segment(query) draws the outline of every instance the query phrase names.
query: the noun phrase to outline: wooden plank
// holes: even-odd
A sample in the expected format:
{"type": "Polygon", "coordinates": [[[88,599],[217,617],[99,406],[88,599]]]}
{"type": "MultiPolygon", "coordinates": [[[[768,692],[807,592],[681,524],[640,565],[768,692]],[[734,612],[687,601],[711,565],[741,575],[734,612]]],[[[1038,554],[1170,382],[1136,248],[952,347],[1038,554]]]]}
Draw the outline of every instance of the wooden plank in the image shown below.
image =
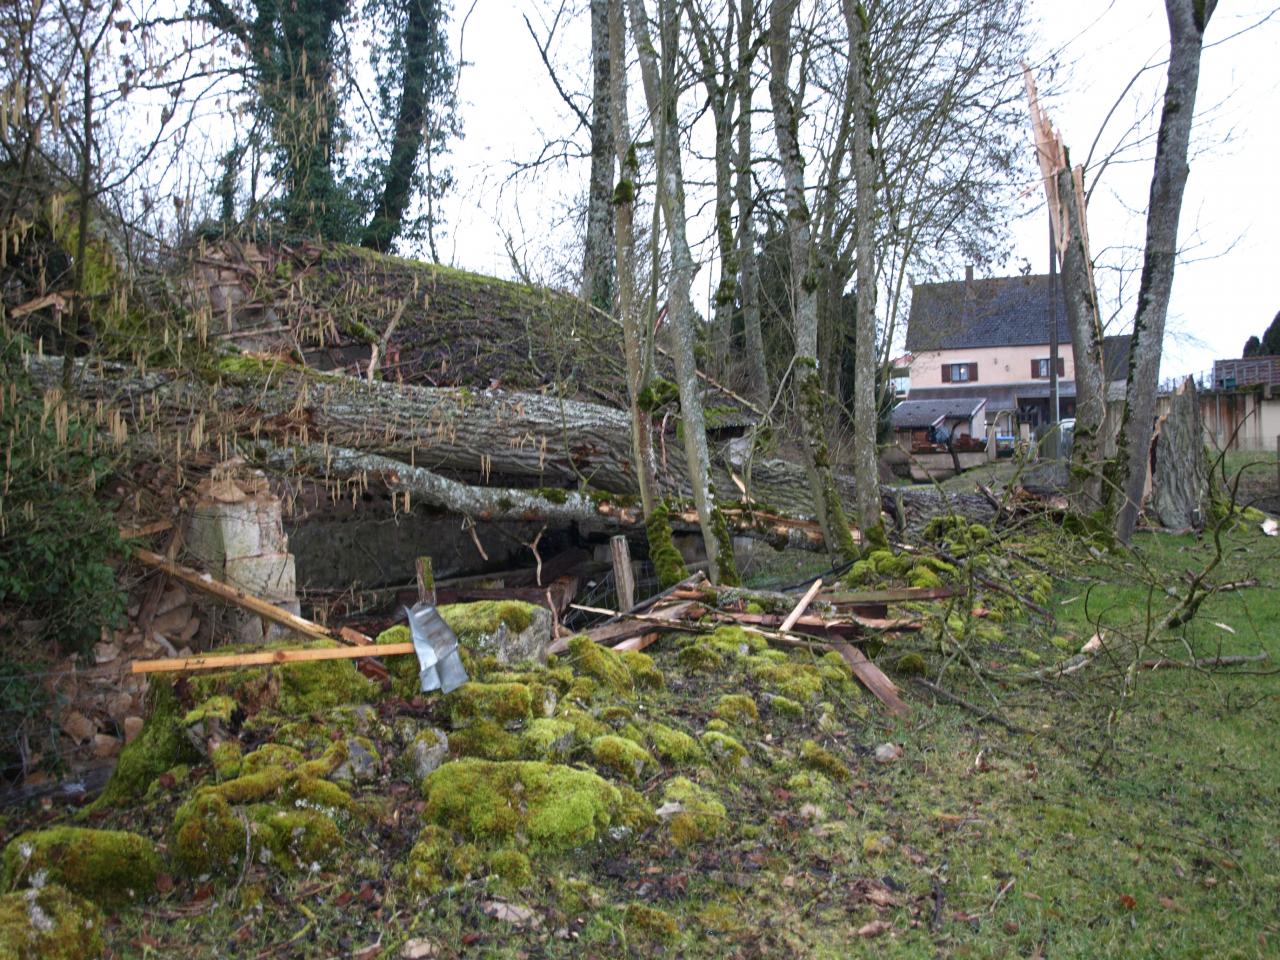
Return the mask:
{"type": "Polygon", "coordinates": [[[144,538],[173,528],[173,520],[161,519],[136,528],[119,527],[119,537],[124,540],[144,538]]]}
{"type": "Polygon", "coordinates": [[[375,644],[366,646],[264,651],[251,653],[170,658],[134,661],[131,667],[132,673],[144,673],[221,670],[235,667],[279,664],[415,654],[415,648],[411,642],[390,644],[375,644]]]}
{"type": "Polygon", "coordinates": [[[961,591],[953,587],[925,588],[905,587],[853,592],[836,592],[827,594],[821,597],[822,601],[834,604],[875,604],[908,601],[923,601],[945,599],[958,595],[961,591]]]}
{"type": "Polygon", "coordinates": [[[654,643],[660,636],[660,632],[651,632],[621,642],[612,648],[614,651],[642,650],[654,643]]]}
{"type": "MultiPolygon", "coordinates": [[[[604,624],[586,631],[585,635],[598,644],[612,646],[620,642],[660,629],[678,629],[682,626],[678,621],[687,618],[693,619],[701,615],[702,607],[692,601],[673,605],[649,614],[627,614],[623,620],[604,624]]],[[[556,639],[548,648],[548,653],[559,654],[567,650],[569,637],[556,639]]]]}
{"type": "Polygon", "coordinates": [[[634,570],[630,556],[628,539],[623,535],[617,535],[610,538],[610,551],[619,610],[630,610],[635,604],[635,583],[634,570]]]}
{"type": "Polygon", "coordinates": [[[822,578],[817,578],[788,615],[781,625],[780,632],[785,633],[789,632],[820,590],[823,584],[822,578]]]}
{"type": "Polygon", "coordinates": [[[829,645],[849,664],[858,680],[886,706],[890,713],[901,718],[909,717],[911,712],[907,704],[900,699],[896,685],[871,661],[858,649],[849,643],[841,642],[834,642],[829,645]]]}
{"type": "Polygon", "coordinates": [[[267,620],[309,637],[321,639],[336,639],[327,628],[293,614],[246,592],[217,580],[210,575],[170,561],[151,551],[136,547],[132,555],[144,564],[163,571],[172,577],[201,591],[247,610],[267,620]]]}

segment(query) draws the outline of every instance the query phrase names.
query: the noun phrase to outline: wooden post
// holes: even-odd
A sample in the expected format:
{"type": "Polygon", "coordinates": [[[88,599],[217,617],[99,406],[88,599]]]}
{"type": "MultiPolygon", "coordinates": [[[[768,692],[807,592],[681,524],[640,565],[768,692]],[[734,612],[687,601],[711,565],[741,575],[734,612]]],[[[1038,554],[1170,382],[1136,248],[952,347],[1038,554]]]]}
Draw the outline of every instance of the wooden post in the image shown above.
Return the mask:
{"type": "Polygon", "coordinates": [[[1277,494],[1280,494],[1280,434],[1278,434],[1276,438],[1277,468],[1277,494]]]}
{"type": "Polygon", "coordinates": [[[417,558],[415,565],[418,595],[419,602],[428,603],[434,606],[437,601],[435,582],[431,557],[426,556],[417,558]]]}
{"type": "Polygon", "coordinates": [[[634,569],[631,562],[627,538],[623,535],[617,535],[610,538],[610,549],[619,611],[630,611],[635,605],[635,584],[634,569]]]}

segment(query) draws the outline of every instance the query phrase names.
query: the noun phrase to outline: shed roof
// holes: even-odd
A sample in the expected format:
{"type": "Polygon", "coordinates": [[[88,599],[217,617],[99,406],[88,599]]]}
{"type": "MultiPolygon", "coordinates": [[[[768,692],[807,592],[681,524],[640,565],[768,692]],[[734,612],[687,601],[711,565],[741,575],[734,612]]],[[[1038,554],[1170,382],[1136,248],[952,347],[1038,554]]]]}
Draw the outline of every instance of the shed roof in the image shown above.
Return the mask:
{"type": "Polygon", "coordinates": [[[905,400],[892,409],[891,422],[894,429],[917,429],[931,427],[947,419],[955,420],[972,419],[986,404],[985,398],[977,397],[955,397],[951,398],[920,400],[905,400]]]}

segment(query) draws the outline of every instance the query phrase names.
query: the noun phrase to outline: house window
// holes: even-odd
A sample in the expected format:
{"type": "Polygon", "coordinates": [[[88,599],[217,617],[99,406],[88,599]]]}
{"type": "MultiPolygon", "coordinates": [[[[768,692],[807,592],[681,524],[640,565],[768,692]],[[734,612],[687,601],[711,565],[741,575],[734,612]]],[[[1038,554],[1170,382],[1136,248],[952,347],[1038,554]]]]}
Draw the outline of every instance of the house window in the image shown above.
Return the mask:
{"type": "MultiPolygon", "coordinates": [[[[1031,375],[1033,379],[1050,379],[1050,358],[1041,358],[1031,360],[1031,375]]],[[[1059,377],[1065,376],[1065,363],[1064,358],[1060,357],[1057,360],[1057,372],[1059,377]]]]}
{"type": "Polygon", "coordinates": [[[942,369],[942,383],[974,382],[978,381],[978,363],[955,363],[953,364],[943,364],[942,369]]]}

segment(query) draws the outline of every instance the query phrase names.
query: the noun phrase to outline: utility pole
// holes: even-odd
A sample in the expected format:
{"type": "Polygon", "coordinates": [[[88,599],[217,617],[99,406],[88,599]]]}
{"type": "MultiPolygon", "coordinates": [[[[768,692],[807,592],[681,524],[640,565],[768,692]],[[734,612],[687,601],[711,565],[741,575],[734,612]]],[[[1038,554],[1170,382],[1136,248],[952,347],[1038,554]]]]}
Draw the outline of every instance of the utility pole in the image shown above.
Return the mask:
{"type": "MultiPolygon", "coordinates": [[[[1048,315],[1050,346],[1049,372],[1050,376],[1050,424],[1057,425],[1060,421],[1060,404],[1058,367],[1059,347],[1058,330],[1056,314],[1057,286],[1057,254],[1052,215],[1049,221],[1049,295],[1048,315]]],[[[1055,440],[1054,449],[1059,449],[1059,443],[1055,440]]]]}

